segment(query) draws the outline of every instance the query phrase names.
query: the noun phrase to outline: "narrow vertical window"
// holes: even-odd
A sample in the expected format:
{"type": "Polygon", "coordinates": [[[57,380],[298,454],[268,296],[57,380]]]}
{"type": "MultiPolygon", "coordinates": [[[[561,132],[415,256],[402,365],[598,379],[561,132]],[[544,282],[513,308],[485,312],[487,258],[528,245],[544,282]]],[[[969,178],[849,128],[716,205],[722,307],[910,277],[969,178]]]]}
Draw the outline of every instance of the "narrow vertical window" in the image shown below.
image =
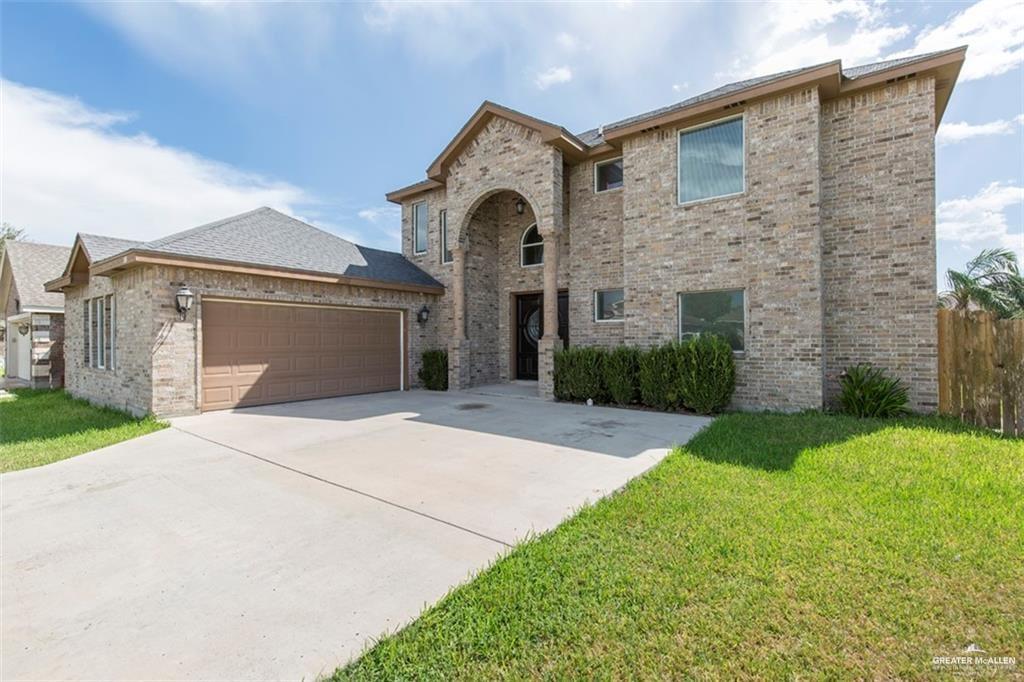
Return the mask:
{"type": "Polygon", "coordinates": [[[103,348],[104,364],[107,369],[113,369],[112,360],[113,343],[112,328],[112,318],[113,314],[112,305],[112,296],[108,295],[100,299],[103,311],[103,348]]]}
{"type": "Polygon", "coordinates": [[[110,296],[110,335],[111,339],[110,368],[115,370],[116,364],[116,355],[117,339],[116,334],[117,330],[116,317],[116,299],[112,296],[110,296]]]}
{"type": "Polygon", "coordinates": [[[441,210],[439,215],[441,234],[442,253],[441,260],[442,264],[452,263],[453,259],[453,255],[449,246],[448,235],[447,214],[447,210],[441,210]]]}
{"type": "Polygon", "coordinates": [[[83,314],[82,325],[83,350],[84,354],[83,361],[86,367],[91,366],[91,344],[90,339],[91,335],[90,312],[90,301],[84,298],[82,309],[83,314]]]}
{"type": "Polygon", "coordinates": [[[426,253],[427,249],[428,221],[427,206],[427,202],[417,202],[412,208],[413,237],[415,254],[421,254],[426,253]]]}
{"type": "Polygon", "coordinates": [[[103,297],[93,298],[94,310],[94,315],[96,319],[96,330],[95,343],[97,350],[97,367],[101,369],[105,369],[105,358],[104,319],[104,314],[103,297]]]}

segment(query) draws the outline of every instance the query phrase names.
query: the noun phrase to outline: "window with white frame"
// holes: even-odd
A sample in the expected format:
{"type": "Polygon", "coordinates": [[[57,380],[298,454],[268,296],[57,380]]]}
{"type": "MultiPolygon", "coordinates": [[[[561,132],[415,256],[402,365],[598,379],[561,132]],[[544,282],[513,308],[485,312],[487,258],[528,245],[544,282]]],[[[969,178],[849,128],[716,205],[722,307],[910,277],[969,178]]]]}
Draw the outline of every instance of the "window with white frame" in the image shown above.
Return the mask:
{"type": "Polygon", "coordinates": [[[678,202],[683,203],[742,193],[745,187],[744,119],[740,116],[679,131],[678,150],[678,202]]]}
{"type": "Polygon", "coordinates": [[[734,351],[743,351],[745,347],[745,292],[741,289],[709,291],[679,294],[679,339],[691,338],[700,334],[711,333],[719,335],[726,339],[734,351]]]}
{"type": "Polygon", "coordinates": [[[453,255],[449,246],[448,235],[447,214],[447,210],[441,210],[439,216],[441,240],[441,263],[444,264],[452,263],[453,259],[453,255]]]}
{"type": "Polygon", "coordinates": [[[425,201],[414,204],[412,208],[413,235],[414,249],[414,254],[421,254],[426,253],[428,241],[428,221],[427,204],[425,201]]]}
{"type": "Polygon", "coordinates": [[[543,240],[537,228],[536,223],[525,230],[521,239],[521,267],[531,267],[543,264],[543,240]]]}
{"type": "Polygon", "coordinates": [[[111,295],[85,299],[83,309],[83,342],[85,366],[100,369],[114,369],[116,365],[116,307],[115,298],[111,295]]]}
{"type": "Polygon", "coordinates": [[[601,162],[595,164],[595,192],[598,193],[615,189],[620,189],[623,185],[623,162],[622,158],[619,158],[601,162]]]}
{"type": "Polygon", "coordinates": [[[601,290],[594,291],[594,319],[598,322],[618,322],[624,320],[624,292],[622,288],[601,290]]]}

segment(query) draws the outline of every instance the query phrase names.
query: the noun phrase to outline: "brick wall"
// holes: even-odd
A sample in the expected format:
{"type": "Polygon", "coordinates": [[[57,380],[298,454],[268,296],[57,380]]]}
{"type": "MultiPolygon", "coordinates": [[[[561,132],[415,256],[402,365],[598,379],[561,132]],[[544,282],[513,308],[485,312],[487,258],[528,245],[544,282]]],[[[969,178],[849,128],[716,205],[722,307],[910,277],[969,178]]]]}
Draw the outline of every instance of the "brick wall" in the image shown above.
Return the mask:
{"type": "Polygon", "coordinates": [[[820,259],[818,137],[820,107],[816,89],[792,93],[748,106],[745,112],[746,186],[744,194],[684,205],[677,204],[677,130],[656,130],[627,139],[623,145],[625,177],[623,257],[627,298],[625,334],[626,344],[648,346],[678,338],[677,294],[684,292],[738,288],[746,291],[746,350],[738,359],[734,406],[788,410],[822,405],[822,308],[820,259]]]}
{"type": "Polygon", "coordinates": [[[825,283],[825,326],[827,397],[835,399],[838,373],[849,364],[869,362],[886,368],[909,383],[912,407],[922,412],[937,409],[937,356],[934,197],[934,79],[922,78],[897,83],[858,95],[827,102],[822,106],[822,182],[823,268],[825,283]]]}
{"type": "Polygon", "coordinates": [[[415,321],[416,314],[424,304],[433,307],[437,296],[406,292],[162,266],[142,266],[110,278],[93,277],[87,286],[68,289],[65,298],[69,325],[66,336],[67,386],[71,394],[138,413],[152,412],[164,416],[193,413],[199,409],[202,356],[202,296],[222,296],[240,299],[337,305],[398,308],[404,311],[408,333],[410,386],[417,387],[422,349],[438,347],[438,320],[433,318],[424,326],[415,321]],[[84,366],[83,309],[86,298],[114,293],[117,309],[117,365],[112,371],[84,366]],[[197,296],[186,321],[181,321],[174,305],[174,293],[185,283],[197,296]]]}

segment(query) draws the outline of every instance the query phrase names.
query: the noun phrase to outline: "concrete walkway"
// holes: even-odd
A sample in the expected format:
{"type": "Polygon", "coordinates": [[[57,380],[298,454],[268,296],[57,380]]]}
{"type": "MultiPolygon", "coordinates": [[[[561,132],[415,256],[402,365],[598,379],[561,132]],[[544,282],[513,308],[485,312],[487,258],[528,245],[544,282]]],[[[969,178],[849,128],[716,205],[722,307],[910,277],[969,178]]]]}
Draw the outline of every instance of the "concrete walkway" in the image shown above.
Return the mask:
{"type": "Polygon", "coordinates": [[[550,529],[580,506],[613,491],[660,460],[669,445],[684,442],[708,421],[701,418],[559,404],[495,394],[410,392],[325,400],[215,413],[175,420],[170,429],[57,463],[0,477],[4,534],[3,675],[5,679],[312,679],[357,655],[375,636],[396,630],[528,534],[550,529]]]}

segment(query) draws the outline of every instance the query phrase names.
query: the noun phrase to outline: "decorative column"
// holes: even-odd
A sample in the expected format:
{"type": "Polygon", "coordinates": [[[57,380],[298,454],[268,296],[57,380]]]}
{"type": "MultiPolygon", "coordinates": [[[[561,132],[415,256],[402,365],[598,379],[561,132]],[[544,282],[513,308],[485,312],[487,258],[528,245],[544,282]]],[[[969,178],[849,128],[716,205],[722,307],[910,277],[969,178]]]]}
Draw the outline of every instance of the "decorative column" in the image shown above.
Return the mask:
{"type": "Polygon", "coordinates": [[[549,222],[542,230],[539,225],[538,229],[543,239],[544,276],[543,305],[543,335],[538,344],[538,393],[541,398],[549,400],[554,398],[553,386],[554,354],[555,350],[561,347],[561,341],[558,335],[558,285],[557,281],[558,265],[558,231],[549,222]]]}
{"type": "Polygon", "coordinates": [[[451,335],[448,344],[448,356],[449,390],[457,390],[469,387],[469,368],[470,360],[469,343],[466,337],[465,270],[466,248],[461,242],[452,245],[452,279],[451,292],[453,308],[451,335]]]}

